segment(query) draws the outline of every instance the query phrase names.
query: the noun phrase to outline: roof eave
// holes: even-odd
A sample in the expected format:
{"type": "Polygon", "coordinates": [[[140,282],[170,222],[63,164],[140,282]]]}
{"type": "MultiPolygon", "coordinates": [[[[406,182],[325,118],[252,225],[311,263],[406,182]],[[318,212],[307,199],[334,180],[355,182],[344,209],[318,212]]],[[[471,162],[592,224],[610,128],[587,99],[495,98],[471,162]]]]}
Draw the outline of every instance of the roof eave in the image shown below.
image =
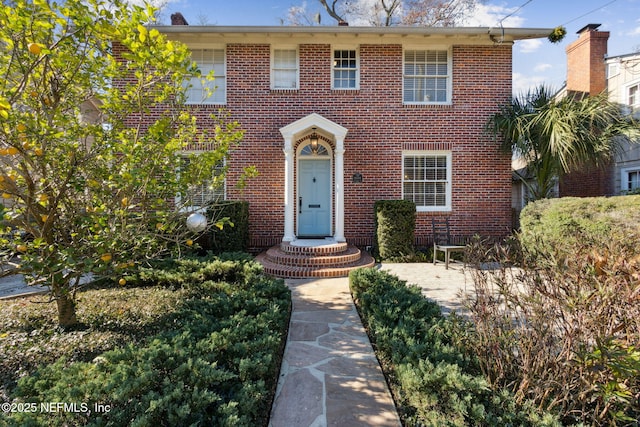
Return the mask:
{"type": "Polygon", "coordinates": [[[403,26],[385,27],[328,26],[206,26],[174,25],[172,26],[154,26],[161,32],[169,34],[256,34],[326,34],[375,35],[383,36],[388,35],[411,36],[467,36],[472,37],[487,35],[496,41],[511,41],[527,39],[545,38],[554,30],[550,28],[502,28],[480,27],[407,27],[403,26]]]}

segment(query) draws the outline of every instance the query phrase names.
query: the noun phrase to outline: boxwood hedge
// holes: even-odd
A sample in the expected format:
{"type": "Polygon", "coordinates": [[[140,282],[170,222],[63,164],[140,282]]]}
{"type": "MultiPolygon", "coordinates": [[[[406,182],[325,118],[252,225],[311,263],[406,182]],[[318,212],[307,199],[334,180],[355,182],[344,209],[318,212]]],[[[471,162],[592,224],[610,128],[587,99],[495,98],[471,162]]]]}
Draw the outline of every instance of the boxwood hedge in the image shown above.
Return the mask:
{"type": "Polygon", "coordinates": [[[465,349],[465,328],[470,326],[454,315],[446,318],[442,316],[439,306],[423,297],[419,288],[411,285],[386,272],[373,269],[361,269],[350,273],[350,287],[357,307],[390,385],[403,422],[408,426],[555,426],[559,424],[556,418],[549,414],[541,414],[529,403],[517,404],[512,394],[505,390],[495,390],[490,387],[471,352],[465,349]]]}

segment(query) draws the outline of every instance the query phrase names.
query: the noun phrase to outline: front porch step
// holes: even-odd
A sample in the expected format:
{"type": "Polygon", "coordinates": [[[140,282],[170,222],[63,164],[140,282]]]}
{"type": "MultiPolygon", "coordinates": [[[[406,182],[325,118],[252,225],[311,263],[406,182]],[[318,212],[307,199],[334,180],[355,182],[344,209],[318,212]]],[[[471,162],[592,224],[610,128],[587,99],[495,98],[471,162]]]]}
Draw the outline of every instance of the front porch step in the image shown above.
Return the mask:
{"type": "Polygon", "coordinates": [[[375,265],[375,260],[367,253],[361,251],[354,246],[340,243],[328,245],[306,246],[301,246],[284,243],[271,248],[257,256],[256,260],[263,265],[265,273],[280,278],[346,277],[352,270],[365,267],[371,267],[375,265]],[[337,245],[340,249],[336,251],[337,245]]]}

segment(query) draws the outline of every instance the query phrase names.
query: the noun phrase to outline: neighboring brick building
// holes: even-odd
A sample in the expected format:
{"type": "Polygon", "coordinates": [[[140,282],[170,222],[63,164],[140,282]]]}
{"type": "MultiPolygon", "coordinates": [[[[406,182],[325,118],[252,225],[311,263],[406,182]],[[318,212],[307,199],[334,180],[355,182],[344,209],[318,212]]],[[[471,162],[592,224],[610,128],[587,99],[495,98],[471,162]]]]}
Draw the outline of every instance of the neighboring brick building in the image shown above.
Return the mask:
{"type": "MultiPolygon", "coordinates": [[[[578,31],[579,38],[567,47],[567,80],[564,92],[584,96],[595,95],[607,91],[609,100],[628,107],[628,112],[637,116],[640,105],[640,80],[637,70],[640,64],[640,53],[636,53],[609,57],[607,53],[608,32],[598,31],[600,24],[590,24],[578,31]]],[[[640,143],[623,143],[614,160],[605,167],[585,167],[584,171],[571,173],[560,180],[560,196],[571,196],[588,197],[617,195],[640,189],[640,143]]]]}
{"type": "Polygon", "coordinates": [[[373,202],[383,199],[411,199],[418,205],[416,239],[423,244],[430,240],[432,216],[448,216],[454,235],[504,236],[511,231],[511,181],[510,156],[499,152],[498,142],[484,130],[489,117],[512,98],[512,45],[514,40],[545,37],[551,29],[530,29],[359,27],[201,27],[185,25],[156,27],[170,38],[186,43],[203,70],[215,69],[217,91],[206,99],[196,80],[188,96],[201,126],[212,125],[209,116],[223,106],[245,131],[244,142],[232,152],[225,197],[250,202],[250,246],[256,250],[309,237],[327,238],[363,247],[373,244],[374,224],[373,202]],[[244,166],[255,165],[261,174],[241,192],[234,187],[244,166]]]}

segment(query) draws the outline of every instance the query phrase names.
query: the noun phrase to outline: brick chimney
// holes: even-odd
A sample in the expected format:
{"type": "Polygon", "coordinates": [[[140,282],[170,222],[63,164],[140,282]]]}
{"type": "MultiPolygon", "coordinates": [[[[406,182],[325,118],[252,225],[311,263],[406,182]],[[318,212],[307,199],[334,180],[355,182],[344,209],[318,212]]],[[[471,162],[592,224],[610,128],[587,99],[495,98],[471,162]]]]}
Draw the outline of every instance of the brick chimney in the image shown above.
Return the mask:
{"type": "MultiPolygon", "coordinates": [[[[597,30],[600,24],[590,24],[578,31],[579,38],[566,48],[567,60],[567,76],[566,89],[568,94],[578,97],[597,95],[607,89],[605,58],[607,51],[607,44],[610,32],[601,32],[597,30]]],[[[592,165],[585,165],[581,170],[562,176],[559,182],[559,196],[588,197],[606,196],[614,194],[614,169],[612,164],[601,167],[596,167],[592,165]]]]}
{"type": "Polygon", "coordinates": [[[567,62],[567,77],[566,88],[568,92],[579,92],[586,95],[595,95],[600,93],[606,89],[606,76],[605,57],[607,53],[607,44],[610,32],[601,32],[597,30],[600,24],[589,24],[577,32],[579,36],[578,40],[574,41],[566,48],[567,62]]]}
{"type": "Polygon", "coordinates": [[[185,18],[184,17],[180,12],[176,12],[170,16],[171,20],[171,25],[189,25],[185,18]]]}

